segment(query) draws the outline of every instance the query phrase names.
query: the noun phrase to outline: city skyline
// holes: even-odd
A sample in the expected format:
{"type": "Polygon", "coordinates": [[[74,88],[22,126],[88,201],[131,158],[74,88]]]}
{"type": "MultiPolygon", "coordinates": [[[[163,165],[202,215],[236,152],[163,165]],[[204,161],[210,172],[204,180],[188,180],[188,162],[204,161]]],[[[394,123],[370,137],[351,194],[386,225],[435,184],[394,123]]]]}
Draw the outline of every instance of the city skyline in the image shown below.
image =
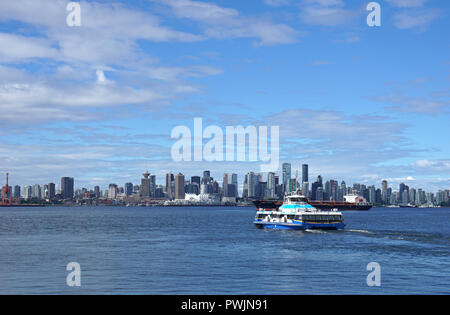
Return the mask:
{"type": "Polygon", "coordinates": [[[53,200],[58,193],[62,199],[71,199],[77,196],[80,197],[87,193],[92,193],[98,198],[106,195],[108,199],[116,199],[120,195],[131,196],[136,194],[143,198],[151,198],[184,199],[189,194],[218,194],[222,197],[265,198],[276,198],[281,199],[284,192],[300,191],[312,200],[344,200],[345,195],[354,193],[364,197],[373,204],[423,204],[431,199],[439,204],[443,202],[448,202],[449,196],[449,189],[441,189],[437,191],[427,191],[421,187],[410,186],[404,183],[400,183],[397,189],[386,180],[382,181],[379,186],[375,184],[369,185],[358,183],[348,183],[341,179],[328,178],[318,175],[316,179],[309,179],[309,164],[302,164],[300,172],[291,173],[292,168],[289,162],[283,164],[283,174],[270,172],[265,175],[261,172],[248,171],[240,182],[238,174],[232,173],[224,173],[222,179],[211,176],[211,170],[203,170],[203,176],[193,175],[189,177],[180,172],[176,176],[171,173],[166,174],[165,183],[157,182],[156,177],[147,171],[143,172],[139,183],[128,182],[122,185],[115,183],[109,183],[108,190],[96,185],[93,190],[88,187],[74,187],[74,177],[62,177],[59,187],[53,183],[22,186],[18,185],[11,185],[14,198],[21,197],[27,199],[33,198],[53,200]],[[217,185],[210,191],[202,185],[217,185]],[[197,189],[192,190],[189,185],[197,184],[197,189]],[[157,196],[154,192],[159,189],[157,196]]]}
{"type": "Polygon", "coordinates": [[[12,181],[32,185],[35,181],[56,182],[63,173],[72,176],[83,185],[107,185],[113,181],[128,182],[147,168],[160,178],[170,171],[181,170],[187,175],[200,173],[202,169],[214,169],[216,178],[230,169],[241,176],[249,169],[257,171],[260,163],[234,162],[211,163],[206,161],[178,163],[171,158],[171,132],[178,124],[192,128],[194,118],[201,117],[205,124],[220,126],[280,126],[280,159],[301,167],[303,163],[311,165],[310,176],[327,174],[331,178],[342,178],[347,182],[378,183],[385,179],[395,184],[403,182],[433,191],[450,187],[450,149],[448,145],[450,106],[450,49],[448,41],[442,39],[442,30],[450,29],[448,1],[415,1],[381,0],[382,22],[380,27],[368,27],[366,2],[357,0],[217,1],[171,0],[129,1],[80,1],[82,24],[75,27],[67,26],[66,0],[24,0],[0,2],[0,136],[0,173],[10,172],[12,181]]]}

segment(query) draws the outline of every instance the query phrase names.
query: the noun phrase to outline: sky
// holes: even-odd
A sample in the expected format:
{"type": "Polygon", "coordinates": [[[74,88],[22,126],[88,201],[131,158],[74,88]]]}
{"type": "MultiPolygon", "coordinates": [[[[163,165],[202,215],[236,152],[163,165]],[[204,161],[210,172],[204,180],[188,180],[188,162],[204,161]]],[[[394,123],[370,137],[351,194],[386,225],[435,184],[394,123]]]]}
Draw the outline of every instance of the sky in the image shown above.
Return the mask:
{"type": "Polygon", "coordinates": [[[72,27],[67,24],[67,0],[17,0],[0,2],[0,185],[4,184],[3,173],[10,172],[10,184],[30,185],[54,182],[59,184],[62,176],[74,176],[76,188],[139,182],[144,170],[157,175],[157,182],[163,184],[166,172],[183,173],[188,177],[201,174],[207,168],[220,183],[224,173],[238,173],[240,183],[248,171],[259,172],[259,162],[175,162],[170,153],[176,140],[170,137],[175,126],[193,127],[194,118],[202,118],[204,127],[213,125],[225,130],[226,126],[280,126],[280,162],[292,162],[293,172],[309,163],[310,183],[320,174],[326,179],[380,186],[384,178],[397,190],[399,182],[431,191],[450,188],[450,36],[450,3],[445,0],[380,0],[381,26],[368,27],[367,0],[230,0],[198,1],[188,0],[80,1],[81,25],[72,27]]]}

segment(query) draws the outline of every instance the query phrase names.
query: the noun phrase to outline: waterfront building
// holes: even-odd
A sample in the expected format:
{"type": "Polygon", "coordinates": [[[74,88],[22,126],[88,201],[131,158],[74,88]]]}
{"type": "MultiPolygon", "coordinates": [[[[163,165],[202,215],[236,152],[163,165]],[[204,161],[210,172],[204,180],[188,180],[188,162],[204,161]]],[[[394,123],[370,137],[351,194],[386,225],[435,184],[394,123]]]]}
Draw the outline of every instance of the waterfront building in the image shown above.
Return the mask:
{"type": "Polygon", "coordinates": [[[55,183],[49,183],[48,186],[48,199],[52,200],[55,199],[56,193],[56,187],[55,183]]]}
{"type": "Polygon", "coordinates": [[[326,200],[324,198],[324,193],[323,188],[324,187],[321,186],[317,187],[316,194],[316,199],[314,199],[318,201],[322,201],[326,200]]]}
{"type": "Polygon", "coordinates": [[[382,183],[381,195],[382,203],[386,204],[388,202],[388,198],[387,194],[388,184],[387,180],[383,180],[382,183]]]}
{"type": "Polygon", "coordinates": [[[223,176],[223,182],[222,189],[223,197],[228,197],[228,191],[227,193],[228,183],[228,174],[225,173],[223,176]]]}
{"type": "Polygon", "coordinates": [[[282,179],[283,183],[284,191],[287,191],[288,183],[291,179],[291,164],[289,163],[283,163],[282,166],[282,179]]]}
{"type": "Polygon", "coordinates": [[[247,191],[247,197],[250,198],[255,198],[256,196],[256,191],[257,185],[258,180],[254,172],[248,172],[245,178],[247,191]]]}
{"type": "Polygon", "coordinates": [[[14,187],[13,196],[16,199],[20,199],[21,193],[21,187],[19,185],[15,185],[14,187]]]}
{"type": "Polygon", "coordinates": [[[41,186],[37,184],[36,184],[32,186],[32,198],[41,199],[41,186]]]}
{"type": "Polygon", "coordinates": [[[267,197],[270,198],[275,198],[275,190],[276,186],[275,181],[275,173],[271,172],[269,172],[267,176],[267,197]]]}
{"type": "Polygon", "coordinates": [[[150,197],[155,197],[156,183],[156,175],[152,175],[148,178],[150,179],[149,184],[150,193],[150,197]]]}
{"type": "Polygon", "coordinates": [[[127,182],[129,183],[126,183],[124,188],[124,192],[126,196],[131,196],[133,193],[133,184],[131,182],[127,182]]]}
{"type": "Polygon", "coordinates": [[[235,187],[235,194],[232,196],[230,197],[238,197],[239,195],[238,190],[239,186],[238,181],[238,175],[234,173],[232,173],[231,176],[231,182],[235,187]]]}
{"type": "Polygon", "coordinates": [[[99,186],[95,186],[94,189],[94,193],[96,198],[100,198],[101,197],[101,193],[100,188],[99,186]]]}
{"type": "Polygon", "coordinates": [[[374,186],[369,186],[368,189],[368,193],[369,197],[368,199],[370,203],[374,204],[376,201],[376,190],[374,186]]]}
{"type": "Polygon", "coordinates": [[[179,200],[180,199],[185,199],[185,177],[183,174],[179,173],[175,178],[175,199],[179,200]]]}
{"type": "Polygon", "coordinates": [[[302,195],[307,198],[309,198],[309,183],[306,181],[302,183],[302,195]]]}
{"type": "Polygon", "coordinates": [[[73,199],[74,195],[74,178],[72,177],[62,177],[61,180],[61,194],[63,199],[73,199]]]}
{"type": "Polygon", "coordinates": [[[174,175],[171,173],[167,173],[166,176],[165,191],[168,199],[172,199],[174,196],[174,188],[173,190],[174,175]]]}
{"type": "Polygon", "coordinates": [[[115,184],[111,184],[109,185],[108,194],[108,199],[116,199],[118,194],[118,186],[115,184]]]}
{"type": "Polygon", "coordinates": [[[308,164],[303,164],[302,167],[302,184],[306,182],[309,182],[308,177],[308,164]]]}
{"type": "Polygon", "coordinates": [[[149,180],[150,173],[147,171],[146,171],[142,174],[143,178],[141,179],[140,192],[140,198],[150,198],[150,178],[149,180]]]}

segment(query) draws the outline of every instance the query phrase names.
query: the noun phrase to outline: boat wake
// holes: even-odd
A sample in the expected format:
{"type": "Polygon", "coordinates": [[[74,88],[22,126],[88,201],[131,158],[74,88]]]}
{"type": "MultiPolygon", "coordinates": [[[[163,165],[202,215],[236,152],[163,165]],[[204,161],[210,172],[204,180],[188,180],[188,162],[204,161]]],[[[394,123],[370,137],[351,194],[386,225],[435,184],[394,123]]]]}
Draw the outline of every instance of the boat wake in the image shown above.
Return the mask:
{"type": "Polygon", "coordinates": [[[344,231],[357,233],[368,234],[375,234],[374,232],[366,230],[352,229],[347,229],[344,231]]]}

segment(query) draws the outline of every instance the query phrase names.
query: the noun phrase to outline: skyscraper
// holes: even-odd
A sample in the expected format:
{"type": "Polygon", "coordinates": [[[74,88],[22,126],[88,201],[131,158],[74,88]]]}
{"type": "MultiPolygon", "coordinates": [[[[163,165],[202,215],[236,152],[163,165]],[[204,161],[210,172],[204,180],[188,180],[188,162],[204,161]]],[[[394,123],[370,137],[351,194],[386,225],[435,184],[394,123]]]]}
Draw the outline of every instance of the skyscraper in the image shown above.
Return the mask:
{"type": "Polygon", "coordinates": [[[65,199],[73,199],[74,195],[74,178],[70,177],[62,177],[61,180],[61,194],[64,200],[65,199]]]}
{"type": "Polygon", "coordinates": [[[14,186],[14,191],[13,196],[15,199],[19,199],[21,194],[21,187],[19,185],[15,185],[17,186],[14,186]]]}
{"type": "Polygon", "coordinates": [[[322,193],[321,195],[323,200],[323,190],[322,181],[322,177],[319,175],[317,178],[316,182],[313,183],[311,187],[311,199],[314,200],[320,200],[318,194],[318,189],[320,188],[322,189],[322,193]]]}
{"type": "Polygon", "coordinates": [[[192,176],[191,179],[191,184],[197,183],[195,184],[199,185],[197,186],[200,187],[201,181],[199,176],[192,176]]]}
{"type": "Polygon", "coordinates": [[[96,198],[100,198],[101,196],[100,192],[100,188],[99,186],[95,186],[94,189],[94,193],[96,198]]]}
{"type": "Polygon", "coordinates": [[[308,164],[303,164],[302,167],[302,183],[307,182],[309,182],[308,177],[308,164]]]}
{"type": "Polygon", "coordinates": [[[185,177],[183,174],[179,173],[175,178],[175,199],[185,199],[185,177]]]}
{"type": "Polygon", "coordinates": [[[233,197],[238,197],[238,187],[239,189],[238,180],[238,175],[234,173],[232,174],[231,175],[231,181],[232,185],[234,185],[235,187],[234,194],[230,196],[233,197]]]}
{"type": "Polygon", "coordinates": [[[129,182],[130,183],[126,183],[124,189],[125,187],[124,191],[126,196],[131,196],[133,192],[133,184],[129,182]]]}
{"type": "Polygon", "coordinates": [[[150,193],[150,197],[155,197],[156,185],[156,175],[151,175],[149,179],[150,179],[149,184],[150,193]]]}
{"type": "Polygon", "coordinates": [[[246,176],[247,194],[248,194],[247,197],[252,198],[256,197],[257,187],[259,183],[258,178],[255,174],[254,172],[248,172],[246,176]]]}
{"type": "Polygon", "coordinates": [[[383,180],[382,183],[381,195],[382,203],[387,204],[388,202],[387,192],[388,186],[388,182],[385,180],[383,180]]]}
{"type": "Polygon", "coordinates": [[[48,186],[48,198],[51,200],[55,198],[56,192],[56,185],[53,183],[49,183],[48,186]]]}
{"type": "Polygon", "coordinates": [[[274,198],[275,196],[275,173],[271,172],[269,172],[267,176],[267,192],[266,196],[269,198],[274,198]]]}
{"type": "Polygon", "coordinates": [[[140,197],[143,198],[149,198],[150,196],[150,178],[149,180],[150,173],[147,171],[146,171],[142,174],[143,178],[141,180],[140,193],[140,197]]]}
{"type": "Polygon", "coordinates": [[[309,198],[309,183],[306,181],[305,180],[302,184],[302,195],[307,198],[309,198]]]}
{"type": "Polygon", "coordinates": [[[174,175],[171,173],[167,173],[166,176],[166,184],[165,188],[167,196],[170,199],[172,199],[174,194],[173,195],[172,184],[174,180],[174,175]]]}
{"type": "Polygon", "coordinates": [[[108,194],[108,199],[115,199],[117,198],[118,190],[118,186],[115,184],[111,184],[109,185],[108,194]]]}
{"type": "Polygon", "coordinates": [[[289,163],[283,163],[282,166],[282,179],[285,193],[287,190],[288,192],[287,186],[288,188],[288,182],[291,178],[291,164],[289,163]]]}
{"type": "Polygon", "coordinates": [[[228,191],[227,193],[228,185],[228,174],[225,173],[223,176],[223,184],[222,189],[223,195],[224,197],[228,197],[228,191]]]}

